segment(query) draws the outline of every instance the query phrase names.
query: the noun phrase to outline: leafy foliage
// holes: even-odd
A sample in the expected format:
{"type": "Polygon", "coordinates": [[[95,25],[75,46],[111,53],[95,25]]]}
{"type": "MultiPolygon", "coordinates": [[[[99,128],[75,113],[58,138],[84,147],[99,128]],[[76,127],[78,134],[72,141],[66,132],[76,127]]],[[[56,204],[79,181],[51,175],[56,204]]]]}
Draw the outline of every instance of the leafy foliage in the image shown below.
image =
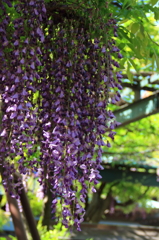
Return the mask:
{"type": "Polygon", "coordinates": [[[38,226],[38,230],[40,234],[42,240],[48,239],[48,240],[53,238],[53,239],[57,240],[56,239],[58,240],[60,236],[61,237],[68,237],[69,235],[69,233],[68,233],[66,228],[59,223],[58,224],[54,226],[54,230],[51,230],[47,231],[46,227],[41,225],[41,221],[39,221],[38,226]]]}
{"type": "Polygon", "coordinates": [[[136,122],[132,123],[128,125],[123,128],[120,128],[116,130],[117,134],[113,142],[112,143],[112,148],[107,151],[107,149],[105,153],[103,156],[105,160],[116,161],[121,161],[119,162],[125,161],[128,163],[130,163],[135,166],[135,164],[145,164],[158,166],[158,157],[159,153],[158,138],[158,118],[159,118],[158,114],[156,114],[148,117],[136,122]]]}
{"type": "MultiPolygon", "coordinates": [[[[122,181],[120,183],[112,188],[112,194],[119,204],[118,203],[115,207],[116,209],[120,209],[125,213],[129,213],[134,210],[135,207],[139,207],[143,209],[147,212],[148,212],[152,211],[153,207],[154,206],[148,206],[147,203],[148,201],[153,199],[154,198],[158,199],[158,193],[159,191],[158,187],[150,187],[149,186],[148,191],[146,186],[142,186],[140,183],[136,184],[128,182],[122,181]],[[131,204],[124,204],[125,203],[129,202],[131,204]],[[144,195],[145,190],[147,190],[145,194],[144,195]],[[124,203],[123,204],[123,207],[122,204],[120,203],[124,203]],[[131,199],[132,202],[130,202],[131,199]],[[143,197],[142,195],[143,193],[143,197]]],[[[108,183],[108,186],[105,188],[108,189],[109,185],[108,183]]]]}
{"type": "MultiPolygon", "coordinates": [[[[69,233],[68,233],[66,228],[63,225],[62,227],[60,222],[59,224],[55,225],[53,230],[49,230],[49,232],[46,227],[41,225],[41,220],[39,220],[38,225],[37,227],[41,238],[41,240],[48,240],[53,239],[57,240],[62,237],[68,237],[69,235],[69,233]]],[[[16,240],[17,238],[12,236],[8,236],[13,240],[16,240]]],[[[32,240],[31,236],[28,236],[28,240],[32,240]]]]}

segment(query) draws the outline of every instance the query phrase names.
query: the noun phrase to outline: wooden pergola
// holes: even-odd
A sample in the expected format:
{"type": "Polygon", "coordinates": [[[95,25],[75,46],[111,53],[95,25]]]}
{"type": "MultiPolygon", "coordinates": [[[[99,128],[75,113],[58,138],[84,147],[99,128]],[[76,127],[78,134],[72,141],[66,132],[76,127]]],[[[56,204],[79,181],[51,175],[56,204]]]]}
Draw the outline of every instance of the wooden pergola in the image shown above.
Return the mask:
{"type": "Polygon", "coordinates": [[[150,186],[159,187],[159,177],[157,171],[158,167],[157,166],[153,166],[142,164],[124,164],[120,162],[122,161],[117,161],[117,163],[112,165],[113,164],[109,163],[103,164],[104,168],[104,170],[100,171],[102,178],[100,181],[105,182],[112,182],[117,180],[122,181],[126,181],[136,183],[140,183],[145,186],[150,186]]]}

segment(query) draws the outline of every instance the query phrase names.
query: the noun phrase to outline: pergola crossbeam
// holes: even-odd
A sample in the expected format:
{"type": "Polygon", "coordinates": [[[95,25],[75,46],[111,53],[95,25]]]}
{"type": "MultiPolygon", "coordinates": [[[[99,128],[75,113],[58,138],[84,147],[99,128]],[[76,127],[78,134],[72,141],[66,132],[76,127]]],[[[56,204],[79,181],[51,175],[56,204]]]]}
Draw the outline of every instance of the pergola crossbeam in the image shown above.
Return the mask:
{"type": "Polygon", "coordinates": [[[120,181],[126,181],[135,183],[139,183],[145,186],[150,186],[159,187],[159,178],[156,173],[141,172],[137,171],[131,171],[129,170],[125,171],[124,169],[122,170],[110,168],[109,169],[105,169],[99,172],[102,177],[101,182],[111,182],[119,180],[120,181]]]}
{"type": "Polygon", "coordinates": [[[159,112],[159,92],[157,91],[156,93],[146,98],[142,99],[139,100],[127,106],[113,112],[116,118],[117,122],[118,122],[122,123],[118,126],[120,127],[122,126],[122,127],[130,123],[137,121],[141,119],[157,113],[159,112]]]}

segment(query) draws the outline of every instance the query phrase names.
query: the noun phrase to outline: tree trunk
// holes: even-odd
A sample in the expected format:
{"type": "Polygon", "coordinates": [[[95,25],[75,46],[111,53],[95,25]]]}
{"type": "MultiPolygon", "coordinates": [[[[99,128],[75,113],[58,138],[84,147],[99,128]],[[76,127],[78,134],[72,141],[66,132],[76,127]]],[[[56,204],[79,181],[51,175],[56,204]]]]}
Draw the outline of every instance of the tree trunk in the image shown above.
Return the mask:
{"type": "MultiPolygon", "coordinates": [[[[102,219],[102,216],[104,212],[106,209],[110,209],[110,213],[113,213],[114,211],[115,206],[125,206],[125,207],[134,203],[135,201],[131,199],[130,199],[123,203],[117,203],[117,202],[112,196],[112,187],[118,184],[118,180],[117,182],[115,182],[111,185],[108,193],[105,199],[102,199],[101,196],[102,193],[106,184],[107,183],[102,183],[97,192],[93,194],[93,198],[86,211],[85,217],[85,221],[97,223],[102,219]]],[[[137,200],[141,199],[146,193],[148,191],[149,187],[139,196],[138,196],[137,200]]]]}
{"type": "Polygon", "coordinates": [[[107,195],[104,200],[103,198],[102,200],[101,196],[106,185],[106,182],[102,182],[100,186],[97,190],[97,192],[93,194],[93,197],[91,202],[86,210],[85,219],[85,221],[97,223],[102,219],[102,215],[103,215],[105,210],[109,208],[112,201],[112,187],[118,184],[120,182],[116,181],[110,185],[110,187],[107,195]]]}
{"type": "Polygon", "coordinates": [[[112,198],[110,192],[105,199],[102,199],[97,191],[93,196],[93,198],[86,212],[85,219],[86,221],[91,222],[98,223],[102,218],[102,216],[105,210],[109,208],[110,204],[112,198]]]}
{"type": "Polygon", "coordinates": [[[45,201],[44,210],[42,224],[43,226],[47,226],[47,230],[51,229],[50,228],[51,222],[51,205],[52,199],[51,201],[52,197],[52,194],[49,187],[48,187],[46,196],[45,197],[45,201]]]}
{"type": "Polygon", "coordinates": [[[9,193],[7,191],[6,196],[7,194],[7,199],[9,206],[10,211],[12,218],[15,230],[15,235],[16,233],[17,240],[27,240],[27,237],[24,225],[22,220],[21,213],[20,213],[16,199],[11,197],[9,193]]]}

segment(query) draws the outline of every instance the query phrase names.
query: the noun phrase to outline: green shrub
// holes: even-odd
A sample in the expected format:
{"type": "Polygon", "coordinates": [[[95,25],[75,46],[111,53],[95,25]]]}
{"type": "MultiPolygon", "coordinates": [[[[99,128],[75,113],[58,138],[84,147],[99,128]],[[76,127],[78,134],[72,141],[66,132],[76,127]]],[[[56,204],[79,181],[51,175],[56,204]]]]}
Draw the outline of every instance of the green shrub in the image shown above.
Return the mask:
{"type": "MultiPolygon", "coordinates": [[[[41,240],[58,240],[63,238],[61,237],[68,237],[69,235],[69,233],[65,227],[60,223],[59,223],[53,227],[55,228],[53,229],[48,231],[46,226],[42,226],[42,219],[40,219],[38,223],[37,227],[40,237],[41,240]]],[[[28,240],[33,240],[29,232],[28,235],[28,240]]],[[[12,236],[8,236],[13,240],[17,240],[17,238],[12,236]]]]}
{"type": "Polygon", "coordinates": [[[57,240],[62,237],[66,237],[69,236],[69,233],[65,227],[63,226],[61,225],[63,224],[59,223],[56,225],[54,225],[54,229],[52,230],[50,230],[48,231],[46,226],[42,226],[41,222],[41,218],[40,221],[39,221],[37,226],[41,239],[42,240],[48,240],[52,239],[57,240]]]}

